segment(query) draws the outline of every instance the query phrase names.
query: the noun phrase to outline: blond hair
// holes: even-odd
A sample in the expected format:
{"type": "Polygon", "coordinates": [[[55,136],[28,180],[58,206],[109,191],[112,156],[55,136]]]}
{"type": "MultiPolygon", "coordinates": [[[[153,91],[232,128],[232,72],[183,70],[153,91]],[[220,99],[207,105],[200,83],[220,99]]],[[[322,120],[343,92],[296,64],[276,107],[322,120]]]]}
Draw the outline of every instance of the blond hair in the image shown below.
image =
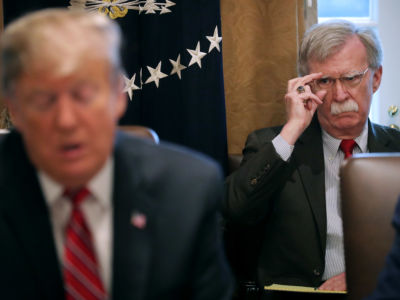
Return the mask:
{"type": "Polygon", "coordinates": [[[120,57],[120,47],[121,35],[119,27],[115,22],[106,17],[99,14],[90,14],[84,11],[71,10],[60,8],[55,9],[46,9],[28,14],[14,21],[7,26],[1,37],[0,46],[1,71],[0,76],[1,91],[3,95],[12,92],[13,83],[23,73],[47,71],[55,75],[67,75],[74,70],[78,69],[83,60],[92,59],[100,59],[108,61],[113,73],[122,72],[120,57]]]}

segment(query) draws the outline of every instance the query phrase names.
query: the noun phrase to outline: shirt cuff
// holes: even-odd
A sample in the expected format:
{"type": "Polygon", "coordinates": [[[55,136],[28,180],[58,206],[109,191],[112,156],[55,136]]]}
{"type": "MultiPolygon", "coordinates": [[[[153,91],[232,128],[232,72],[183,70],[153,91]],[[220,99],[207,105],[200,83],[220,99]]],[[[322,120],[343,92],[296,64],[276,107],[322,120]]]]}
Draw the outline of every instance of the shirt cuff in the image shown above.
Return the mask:
{"type": "Polygon", "coordinates": [[[292,145],[288,144],[284,138],[279,134],[272,140],[272,143],[277,153],[283,160],[287,162],[291,155],[294,149],[294,145],[292,145]]]}

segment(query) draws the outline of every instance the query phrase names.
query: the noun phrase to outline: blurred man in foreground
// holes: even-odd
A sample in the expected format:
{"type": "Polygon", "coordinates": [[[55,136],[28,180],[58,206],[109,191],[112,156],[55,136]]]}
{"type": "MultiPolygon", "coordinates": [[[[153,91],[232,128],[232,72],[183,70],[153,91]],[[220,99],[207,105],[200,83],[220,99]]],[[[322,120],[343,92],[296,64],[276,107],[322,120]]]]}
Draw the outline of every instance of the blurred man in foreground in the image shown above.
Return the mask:
{"type": "Polygon", "coordinates": [[[116,132],[116,124],[126,107],[119,53],[120,35],[118,25],[103,16],[54,8],[30,14],[10,24],[1,37],[1,91],[10,112],[15,129],[0,139],[0,290],[4,299],[229,299],[230,295],[230,275],[222,251],[217,222],[217,208],[221,199],[221,173],[213,162],[201,156],[170,145],[160,145],[116,132]]]}

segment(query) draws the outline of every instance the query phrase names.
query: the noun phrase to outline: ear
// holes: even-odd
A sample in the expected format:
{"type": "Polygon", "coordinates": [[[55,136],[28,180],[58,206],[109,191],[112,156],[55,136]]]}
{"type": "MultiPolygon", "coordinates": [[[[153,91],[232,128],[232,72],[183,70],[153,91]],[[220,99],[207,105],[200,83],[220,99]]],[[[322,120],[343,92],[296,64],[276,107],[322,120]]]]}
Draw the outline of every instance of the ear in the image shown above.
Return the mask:
{"type": "Polygon", "coordinates": [[[122,92],[120,92],[116,100],[117,101],[116,106],[116,118],[119,120],[125,112],[127,107],[127,100],[126,93],[122,92]]]}
{"type": "Polygon", "coordinates": [[[120,78],[118,82],[118,88],[116,98],[115,117],[117,121],[120,119],[125,112],[127,107],[127,96],[126,92],[123,91],[124,85],[124,81],[122,76],[120,76],[120,78]]]}
{"type": "Polygon", "coordinates": [[[378,89],[380,85],[382,76],[382,66],[381,66],[376,70],[375,70],[373,75],[372,82],[373,92],[375,93],[378,89]]]}

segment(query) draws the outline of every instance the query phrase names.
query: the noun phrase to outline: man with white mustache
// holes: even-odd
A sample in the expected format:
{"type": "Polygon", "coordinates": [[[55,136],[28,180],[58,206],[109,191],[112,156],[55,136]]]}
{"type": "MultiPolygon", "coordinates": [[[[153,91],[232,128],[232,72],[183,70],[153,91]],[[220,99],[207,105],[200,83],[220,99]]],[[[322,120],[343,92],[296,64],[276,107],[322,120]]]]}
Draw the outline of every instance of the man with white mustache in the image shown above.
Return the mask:
{"type": "MultiPolygon", "coordinates": [[[[283,126],[257,130],[249,135],[243,152],[244,156],[241,167],[227,178],[225,209],[228,232],[231,227],[261,232],[250,242],[255,245],[251,256],[255,258],[253,270],[235,271],[239,281],[253,279],[262,287],[273,283],[314,287],[323,290],[346,290],[343,239],[339,184],[339,168],[344,159],[353,153],[374,152],[391,152],[400,151],[400,134],[397,130],[371,123],[368,118],[372,97],[379,87],[382,75],[382,51],[378,37],[371,29],[358,27],[350,22],[339,20],[313,25],[305,34],[299,51],[298,68],[300,77],[289,80],[285,98],[287,121],[283,126]]],[[[240,264],[232,259],[233,266],[240,264]]],[[[272,294],[263,294],[266,299],[272,294]]],[[[252,262],[244,262],[250,267],[252,262]]]]}

